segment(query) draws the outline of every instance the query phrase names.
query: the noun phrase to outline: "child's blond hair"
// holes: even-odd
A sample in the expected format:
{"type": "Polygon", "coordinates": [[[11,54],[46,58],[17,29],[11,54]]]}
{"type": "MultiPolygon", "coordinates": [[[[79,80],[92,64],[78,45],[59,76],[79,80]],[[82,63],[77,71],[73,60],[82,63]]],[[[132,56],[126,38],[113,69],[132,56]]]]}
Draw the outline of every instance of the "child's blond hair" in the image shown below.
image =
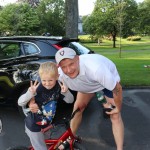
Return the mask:
{"type": "Polygon", "coordinates": [[[39,74],[40,78],[41,77],[43,73],[49,74],[51,77],[56,77],[57,79],[58,75],[58,68],[56,64],[57,63],[51,62],[45,62],[41,64],[39,68],[39,72],[38,70],[39,74]]]}

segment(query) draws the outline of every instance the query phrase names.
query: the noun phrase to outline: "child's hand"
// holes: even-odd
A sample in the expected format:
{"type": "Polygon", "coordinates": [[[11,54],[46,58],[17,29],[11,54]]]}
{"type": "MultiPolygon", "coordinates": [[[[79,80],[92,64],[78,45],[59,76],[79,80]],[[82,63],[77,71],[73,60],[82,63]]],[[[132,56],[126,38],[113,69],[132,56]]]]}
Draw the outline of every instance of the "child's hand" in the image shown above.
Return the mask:
{"type": "Polygon", "coordinates": [[[59,81],[58,82],[61,88],[61,92],[64,93],[68,91],[68,87],[66,87],[63,80],[61,81],[63,82],[59,81]]]}
{"type": "Polygon", "coordinates": [[[36,93],[36,91],[40,83],[38,83],[37,79],[34,83],[33,85],[33,81],[30,81],[30,85],[29,90],[34,96],[36,93]]]}

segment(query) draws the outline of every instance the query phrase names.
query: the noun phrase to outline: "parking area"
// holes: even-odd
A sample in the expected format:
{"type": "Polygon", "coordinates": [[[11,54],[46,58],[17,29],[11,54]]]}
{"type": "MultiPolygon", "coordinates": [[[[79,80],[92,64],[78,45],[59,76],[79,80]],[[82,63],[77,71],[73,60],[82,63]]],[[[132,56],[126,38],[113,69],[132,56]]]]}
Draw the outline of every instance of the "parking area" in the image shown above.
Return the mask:
{"type": "MultiPolygon", "coordinates": [[[[123,91],[123,100],[122,117],[124,121],[125,129],[125,133],[124,150],[150,150],[150,132],[149,128],[150,124],[150,89],[127,89],[123,91]]],[[[111,128],[111,124],[110,120],[103,119],[101,107],[96,99],[93,99],[86,109],[84,113],[83,120],[79,130],[78,129],[78,134],[82,136],[87,146],[88,150],[115,150],[115,144],[112,133],[111,128]]],[[[23,119],[16,110],[12,108],[8,108],[0,107],[0,117],[3,122],[3,131],[0,137],[0,150],[6,150],[9,146],[20,145],[29,145],[29,141],[28,138],[24,132],[24,124],[23,119]]]]}

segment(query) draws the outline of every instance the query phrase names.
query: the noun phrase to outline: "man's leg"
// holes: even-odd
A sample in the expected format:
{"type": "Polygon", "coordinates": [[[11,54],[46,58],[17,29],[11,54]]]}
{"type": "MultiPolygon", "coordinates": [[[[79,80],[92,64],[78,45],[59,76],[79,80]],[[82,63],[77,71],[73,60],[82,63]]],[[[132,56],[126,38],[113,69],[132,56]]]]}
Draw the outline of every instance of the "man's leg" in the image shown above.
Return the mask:
{"type": "Polygon", "coordinates": [[[77,113],[76,113],[74,117],[71,121],[71,128],[74,135],[75,135],[77,131],[82,120],[82,115],[85,108],[90,101],[94,95],[93,93],[84,93],[78,92],[76,100],[74,106],[73,111],[74,111],[78,108],[80,108],[80,111],[77,113]]]}
{"type": "MultiPolygon", "coordinates": [[[[117,148],[117,150],[123,150],[124,136],[124,126],[121,115],[120,113],[118,113],[110,115],[110,117],[112,124],[112,129],[113,133],[117,148]]],[[[115,106],[114,99],[112,98],[108,98],[110,97],[105,96],[107,101],[113,105],[115,106]]]]}
{"type": "Polygon", "coordinates": [[[113,133],[117,148],[117,150],[123,150],[124,135],[124,126],[120,112],[119,114],[112,114],[110,117],[112,124],[112,129],[113,133]]]}
{"type": "MultiPolygon", "coordinates": [[[[114,113],[116,114],[111,114],[110,117],[112,124],[112,129],[113,133],[117,148],[117,150],[123,150],[124,136],[124,126],[121,115],[120,113],[114,113]]],[[[103,91],[105,95],[106,100],[111,104],[115,106],[114,98],[113,97],[113,93],[110,91],[106,89],[104,90],[103,91]]]]}

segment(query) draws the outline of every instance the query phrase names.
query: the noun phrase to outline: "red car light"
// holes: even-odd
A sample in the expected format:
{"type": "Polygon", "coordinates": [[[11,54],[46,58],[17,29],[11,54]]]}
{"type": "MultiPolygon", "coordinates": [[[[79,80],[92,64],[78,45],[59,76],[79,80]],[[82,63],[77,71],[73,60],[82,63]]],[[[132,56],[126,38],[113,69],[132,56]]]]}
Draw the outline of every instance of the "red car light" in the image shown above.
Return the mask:
{"type": "Polygon", "coordinates": [[[58,50],[62,48],[62,46],[54,44],[53,46],[58,50]]]}

